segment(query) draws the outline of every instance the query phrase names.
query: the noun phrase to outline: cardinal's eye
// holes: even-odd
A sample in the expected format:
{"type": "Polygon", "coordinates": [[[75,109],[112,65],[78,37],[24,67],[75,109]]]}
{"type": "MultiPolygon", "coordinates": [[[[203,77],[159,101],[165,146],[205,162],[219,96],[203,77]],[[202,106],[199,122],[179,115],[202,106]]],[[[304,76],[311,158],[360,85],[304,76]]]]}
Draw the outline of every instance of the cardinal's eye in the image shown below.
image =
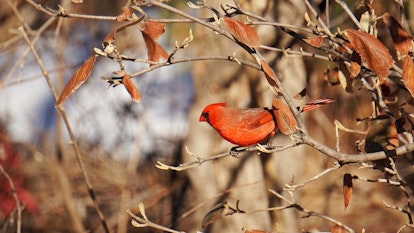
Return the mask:
{"type": "Polygon", "coordinates": [[[206,120],[207,121],[209,121],[209,113],[207,112],[203,112],[202,115],[206,120]]]}

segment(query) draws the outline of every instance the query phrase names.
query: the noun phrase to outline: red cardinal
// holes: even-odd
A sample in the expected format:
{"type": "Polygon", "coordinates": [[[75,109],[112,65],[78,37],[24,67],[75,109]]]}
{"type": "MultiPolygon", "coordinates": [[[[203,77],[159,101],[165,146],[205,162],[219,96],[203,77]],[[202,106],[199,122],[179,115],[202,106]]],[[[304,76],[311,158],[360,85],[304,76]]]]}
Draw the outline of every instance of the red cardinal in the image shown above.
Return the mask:
{"type": "MultiPolygon", "coordinates": [[[[276,133],[278,129],[275,117],[272,110],[267,108],[261,108],[239,109],[227,107],[225,103],[214,103],[205,107],[199,119],[200,122],[207,122],[225,139],[230,142],[239,146],[248,146],[260,143],[271,137],[276,133]]],[[[322,105],[335,101],[332,99],[325,99],[323,100],[318,100],[305,105],[302,112],[314,109],[321,105],[322,105]]]]}
{"type": "Polygon", "coordinates": [[[226,140],[234,144],[241,146],[249,146],[263,141],[276,133],[277,129],[275,121],[269,109],[262,108],[239,109],[226,107],[224,103],[214,103],[216,104],[211,104],[205,107],[199,119],[200,122],[206,121],[226,140]]]}

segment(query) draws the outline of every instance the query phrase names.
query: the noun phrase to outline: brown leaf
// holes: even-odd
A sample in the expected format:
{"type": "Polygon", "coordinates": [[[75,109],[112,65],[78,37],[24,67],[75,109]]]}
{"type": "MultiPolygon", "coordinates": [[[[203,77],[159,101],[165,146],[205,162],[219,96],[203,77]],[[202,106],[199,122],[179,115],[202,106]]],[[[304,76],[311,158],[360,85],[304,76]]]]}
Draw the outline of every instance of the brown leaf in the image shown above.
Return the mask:
{"type": "Polygon", "coordinates": [[[228,30],[233,37],[238,41],[250,47],[258,47],[261,45],[260,38],[255,29],[248,25],[242,22],[233,19],[228,17],[223,17],[223,19],[228,30]]]}
{"type": "Polygon", "coordinates": [[[395,18],[388,13],[384,13],[383,18],[384,23],[385,23],[389,30],[396,50],[402,55],[408,55],[408,54],[412,49],[412,42],[413,38],[401,25],[395,18]]]}
{"type": "Polygon", "coordinates": [[[242,229],[244,233],[271,233],[266,231],[255,229],[250,229],[244,228],[242,229]]]}
{"type": "Polygon", "coordinates": [[[142,33],[147,50],[148,56],[148,60],[153,62],[157,62],[162,59],[167,59],[169,56],[166,52],[156,41],[157,38],[164,33],[165,29],[165,25],[161,23],[148,20],[141,26],[141,28],[140,29],[142,33]]]}
{"type": "Polygon", "coordinates": [[[123,12],[119,15],[116,17],[116,19],[118,22],[127,21],[130,16],[131,18],[132,13],[129,7],[123,7],[123,12]]]}
{"type": "Polygon", "coordinates": [[[353,85],[354,79],[351,75],[349,69],[345,63],[341,61],[340,63],[339,61],[339,74],[338,72],[339,81],[342,87],[349,93],[353,93],[353,85]]]}
{"type": "Polygon", "coordinates": [[[226,205],[222,203],[218,203],[220,204],[215,205],[204,217],[202,221],[202,228],[204,228],[211,224],[224,214],[223,213],[226,209],[226,205]]]}
{"type": "Polygon", "coordinates": [[[378,77],[383,78],[387,77],[389,73],[389,69],[393,66],[394,62],[393,59],[388,50],[379,40],[372,35],[364,32],[348,29],[347,31],[349,40],[352,46],[355,50],[360,56],[364,65],[372,71],[377,74],[378,77]]]}
{"type": "MultiPolygon", "coordinates": [[[[112,44],[113,46],[110,47],[114,47],[115,38],[117,33],[122,31],[131,26],[136,24],[140,22],[144,19],[144,16],[141,16],[141,17],[137,19],[124,24],[118,27],[113,30],[108,34],[105,36],[102,44],[106,51],[108,46],[108,45],[112,44]]],[[[113,51],[108,51],[111,52],[113,51]]]]}
{"type": "Polygon", "coordinates": [[[304,112],[312,110],[318,108],[322,106],[330,103],[335,102],[335,99],[329,98],[325,98],[327,99],[319,99],[305,104],[301,111],[304,112]]]}
{"type": "Polygon", "coordinates": [[[92,55],[83,62],[83,63],[73,75],[65,87],[57,101],[56,106],[60,106],[72,93],[76,90],[87,80],[91,73],[94,66],[96,60],[96,56],[92,55]]]}
{"type": "Polygon", "coordinates": [[[348,206],[352,195],[353,182],[352,181],[352,175],[347,173],[348,174],[344,174],[343,179],[343,192],[344,202],[345,210],[348,206]]]}
{"type": "Polygon", "coordinates": [[[102,44],[104,48],[108,45],[113,43],[115,40],[115,36],[118,30],[119,29],[114,29],[114,30],[107,34],[104,38],[102,44]]]}
{"type": "Polygon", "coordinates": [[[322,35],[318,35],[316,36],[304,39],[304,41],[311,45],[312,46],[316,48],[320,48],[323,42],[323,38],[322,35]]]}
{"type": "Polygon", "coordinates": [[[350,64],[349,70],[350,74],[350,78],[352,79],[354,78],[360,73],[361,67],[358,62],[351,61],[350,64]]]}
{"type": "Polygon", "coordinates": [[[140,27],[141,32],[148,36],[149,37],[154,40],[158,39],[165,31],[165,24],[159,22],[148,20],[146,20],[140,27]]]}
{"type": "Polygon", "coordinates": [[[336,225],[332,227],[331,232],[332,233],[347,233],[347,231],[344,227],[337,224],[336,225]]]}
{"type": "Polygon", "coordinates": [[[411,57],[410,56],[406,56],[402,64],[402,80],[404,84],[404,85],[409,91],[412,97],[414,97],[414,63],[411,57]]]}
{"type": "Polygon", "coordinates": [[[130,95],[133,101],[139,103],[141,100],[141,95],[140,93],[132,81],[129,75],[125,74],[124,75],[122,78],[122,82],[126,89],[130,95]]]}
{"type": "Polygon", "coordinates": [[[273,113],[276,119],[276,122],[279,129],[282,133],[286,135],[290,135],[294,133],[295,132],[297,127],[297,123],[295,118],[292,112],[288,106],[282,101],[282,100],[274,98],[272,102],[273,113]]]}
{"type": "Polygon", "coordinates": [[[263,60],[262,59],[261,66],[263,71],[268,82],[271,86],[275,86],[277,87],[276,81],[276,77],[271,67],[263,60]]]}

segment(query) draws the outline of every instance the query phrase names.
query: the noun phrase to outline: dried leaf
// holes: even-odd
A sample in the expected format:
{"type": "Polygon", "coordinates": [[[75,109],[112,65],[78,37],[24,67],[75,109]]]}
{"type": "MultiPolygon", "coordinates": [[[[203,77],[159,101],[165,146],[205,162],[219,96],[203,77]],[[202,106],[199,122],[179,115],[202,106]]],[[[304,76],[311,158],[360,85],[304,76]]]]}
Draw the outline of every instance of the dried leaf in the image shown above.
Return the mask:
{"type": "Polygon", "coordinates": [[[274,98],[272,102],[273,113],[276,119],[276,122],[279,129],[282,133],[286,135],[290,135],[294,133],[295,132],[297,127],[297,123],[295,118],[292,112],[288,106],[282,101],[282,100],[274,98]]]}
{"type": "Polygon", "coordinates": [[[163,59],[167,59],[169,56],[166,52],[156,41],[157,38],[164,33],[165,29],[165,25],[161,23],[148,20],[147,20],[141,27],[140,29],[142,33],[147,50],[148,56],[148,60],[154,62],[158,62],[158,61],[163,59]]]}
{"type": "Polygon", "coordinates": [[[404,85],[408,90],[413,98],[414,96],[414,63],[411,57],[410,56],[406,56],[402,64],[402,80],[404,84],[404,85]]]}
{"type": "Polygon", "coordinates": [[[327,99],[319,99],[305,104],[301,111],[304,112],[312,110],[318,108],[322,106],[330,103],[335,102],[335,99],[329,98],[325,98],[327,99]]]}
{"type": "Polygon", "coordinates": [[[261,66],[267,80],[270,85],[273,86],[277,87],[276,81],[276,77],[271,67],[263,60],[261,62],[261,66]]]}
{"type": "Polygon", "coordinates": [[[220,203],[216,205],[204,216],[204,217],[202,221],[202,228],[204,228],[211,224],[224,214],[223,213],[226,209],[227,208],[225,204],[221,203],[220,203]]]}
{"type": "Polygon", "coordinates": [[[323,42],[323,38],[322,35],[318,35],[313,37],[311,37],[303,40],[312,46],[316,48],[320,48],[323,42]]]}
{"type": "Polygon", "coordinates": [[[123,12],[119,15],[116,17],[116,19],[118,22],[127,21],[130,16],[131,18],[132,13],[129,7],[123,7],[123,12]]]}
{"type": "Polygon", "coordinates": [[[258,47],[261,45],[260,40],[260,38],[255,29],[248,25],[242,22],[233,19],[228,17],[223,17],[223,19],[228,30],[233,37],[238,41],[250,47],[258,47]]]}
{"type": "Polygon", "coordinates": [[[388,13],[384,13],[383,18],[384,23],[385,23],[389,30],[396,50],[402,55],[404,56],[409,54],[408,53],[412,50],[412,44],[413,38],[401,25],[395,18],[388,13]]]}
{"type": "Polygon", "coordinates": [[[347,173],[348,174],[344,174],[343,179],[343,192],[344,202],[345,210],[348,206],[352,195],[353,182],[352,181],[352,175],[347,173]]]}
{"type": "Polygon", "coordinates": [[[255,229],[250,229],[244,228],[242,229],[244,233],[271,233],[266,231],[255,229]]]}
{"type": "Polygon", "coordinates": [[[122,82],[126,89],[130,95],[133,101],[139,103],[141,100],[141,95],[140,93],[132,81],[129,75],[125,74],[122,79],[122,82]]]}
{"type": "Polygon", "coordinates": [[[351,61],[350,64],[349,70],[350,74],[350,78],[353,79],[360,73],[361,67],[359,63],[357,62],[351,61]]]}
{"type": "Polygon", "coordinates": [[[353,82],[354,80],[351,76],[349,69],[345,63],[343,62],[339,62],[339,81],[342,87],[349,93],[353,93],[353,82]]]}
{"type": "Polygon", "coordinates": [[[332,227],[331,232],[332,233],[347,233],[347,231],[344,227],[337,224],[336,225],[332,227]]]}
{"type": "Polygon", "coordinates": [[[383,78],[387,77],[389,73],[389,69],[393,66],[394,62],[392,57],[389,52],[387,48],[376,38],[374,36],[364,32],[349,29],[347,30],[348,38],[352,46],[355,50],[360,56],[364,65],[375,73],[376,73],[378,77],[383,78]]]}
{"type": "Polygon", "coordinates": [[[158,39],[165,31],[165,24],[159,22],[148,20],[146,20],[141,26],[140,28],[141,32],[145,34],[154,40],[158,39]]]}
{"type": "Polygon", "coordinates": [[[139,17],[141,18],[135,18],[134,20],[124,24],[118,27],[113,30],[108,34],[104,37],[104,39],[102,43],[102,45],[106,54],[110,54],[115,51],[115,38],[117,33],[124,30],[129,27],[138,23],[144,19],[144,16],[139,17]]]}
{"type": "Polygon", "coordinates": [[[84,62],[72,76],[71,78],[65,87],[58,100],[55,106],[59,106],[76,90],[87,80],[91,73],[94,66],[96,60],[96,56],[92,55],[84,61],[84,62]]]}

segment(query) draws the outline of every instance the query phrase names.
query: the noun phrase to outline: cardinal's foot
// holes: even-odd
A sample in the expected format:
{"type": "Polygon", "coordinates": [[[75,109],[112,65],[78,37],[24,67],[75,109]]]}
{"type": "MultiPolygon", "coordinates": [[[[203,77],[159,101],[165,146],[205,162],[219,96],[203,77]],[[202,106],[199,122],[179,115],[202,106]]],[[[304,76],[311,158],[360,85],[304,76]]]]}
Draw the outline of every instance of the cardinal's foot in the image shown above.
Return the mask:
{"type": "Polygon", "coordinates": [[[232,147],[230,150],[229,154],[232,156],[237,158],[239,153],[247,151],[247,148],[246,147],[236,146],[237,147],[232,147]]]}

